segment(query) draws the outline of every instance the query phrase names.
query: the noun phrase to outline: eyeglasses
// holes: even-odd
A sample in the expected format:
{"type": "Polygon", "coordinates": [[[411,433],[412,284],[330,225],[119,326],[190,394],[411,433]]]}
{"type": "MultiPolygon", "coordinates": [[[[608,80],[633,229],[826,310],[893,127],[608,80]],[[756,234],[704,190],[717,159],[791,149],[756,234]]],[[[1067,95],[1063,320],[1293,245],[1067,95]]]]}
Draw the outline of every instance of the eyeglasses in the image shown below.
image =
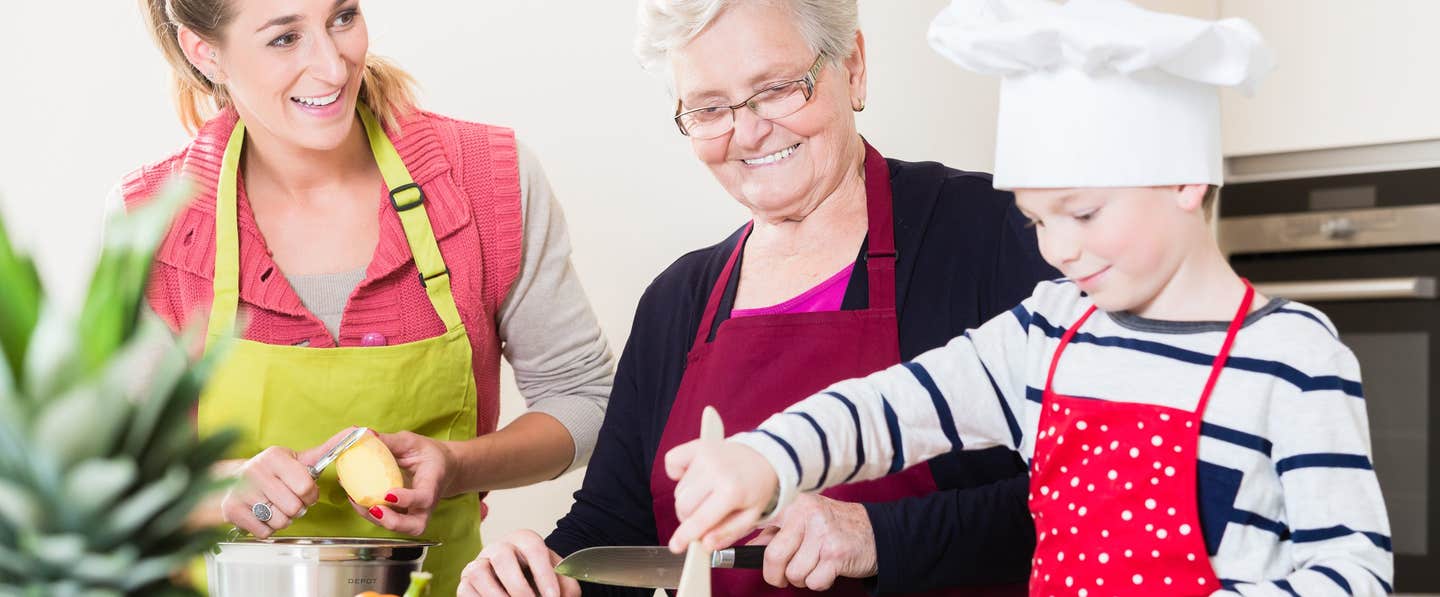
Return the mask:
{"type": "Polygon", "coordinates": [[[762,119],[772,120],[792,115],[803,107],[813,95],[815,83],[822,66],[824,54],[820,54],[801,79],[778,83],[763,89],[740,103],[729,106],[710,106],[682,112],[683,103],[678,101],[674,120],[682,135],[705,140],[719,137],[733,130],[736,110],[746,106],[762,119]]]}

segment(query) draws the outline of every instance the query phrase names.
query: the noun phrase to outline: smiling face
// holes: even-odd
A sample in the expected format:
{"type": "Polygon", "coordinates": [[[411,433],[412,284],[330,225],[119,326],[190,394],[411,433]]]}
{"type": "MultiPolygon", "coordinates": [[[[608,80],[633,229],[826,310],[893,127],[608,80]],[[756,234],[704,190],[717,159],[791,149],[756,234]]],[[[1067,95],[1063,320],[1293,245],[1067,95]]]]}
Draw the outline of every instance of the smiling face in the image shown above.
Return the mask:
{"type": "Polygon", "coordinates": [[[329,150],[340,146],[351,133],[368,50],[368,32],[357,0],[247,0],[233,4],[236,13],[217,48],[220,74],[229,96],[248,128],[265,131],[270,136],[297,147],[312,150],[329,150]]]}
{"type": "MultiPolygon", "coordinates": [[[[856,168],[863,153],[853,116],[852,103],[863,99],[865,91],[863,45],[838,65],[825,57],[811,97],[796,113],[770,121],[762,118],[745,106],[735,112],[735,129],[714,139],[690,138],[693,151],[731,195],[754,212],[801,219],[838,188],[850,169],[856,168]]],[[[772,85],[802,78],[816,59],[788,9],[775,2],[743,2],[732,5],[687,45],[671,53],[671,67],[682,110],[733,105],[772,85]]]]}
{"type": "Polygon", "coordinates": [[[1199,207],[1204,194],[1203,185],[1179,187],[1094,188],[1080,189],[1016,189],[1016,205],[1034,224],[1041,253],[1047,262],[1085,291],[1101,310],[1143,312],[1175,277],[1187,257],[1207,233],[1199,207]]]}

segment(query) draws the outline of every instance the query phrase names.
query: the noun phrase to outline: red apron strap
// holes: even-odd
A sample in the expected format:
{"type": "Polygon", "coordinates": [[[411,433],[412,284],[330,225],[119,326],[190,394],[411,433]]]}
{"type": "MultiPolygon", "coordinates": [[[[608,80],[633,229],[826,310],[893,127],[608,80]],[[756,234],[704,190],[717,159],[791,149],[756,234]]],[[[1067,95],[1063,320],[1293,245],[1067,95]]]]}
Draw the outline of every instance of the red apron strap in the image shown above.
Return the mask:
{"type": "MultiPolygon", "coordinates": [[[[864,163],[867,200],[868,234],[867,267],[870,309],[893,309],[895,305],[895,280],[896,256],[893,220],[893,199],[887,162],[878,151],[866,142],[864,163]]],[[[753,222],[747,224],[725,266],[714,284],[692,346],[698,346],[708,339],[730,278],[753,228],[753,222]]]]}
{"type": "Polygon", "coordinates": [[[696,348],[707,340],[717,314],[721,302],[733,270],[744,248],[747,239],[753,228],[753,222],[747,223],[736,244],[726,264],[717,279],[712,289],[702,316],[702,320],[697,330],[695,339],[691,346],[696,348]]]}
{"type": "Polygon", "coordinates": [[[1245,294],[1228,328],[1226,338],[1212,365],[1212,369],[1195,411],[1197,415],[1203,415],[1215,385],[1228,360],[1235,339],[1247,316],[1254,298],[1254,289],[1247,280],[1242,280],[1245,285],[1245,294]]]}
{"type": "Polygon", "coordinates": [[[1092,304],[1082,316],[1063,334],[1052,358],[1050,364],[1044,391],[1048,393],[1052,390],[1052,383],[1062,354],[1076,333],[1096,310],[1096,306],[1092,304]]]}
{"type": "Polygon", "coordinates": [[[882,155],[869,142],[865,142],[864,172],[867,197],[868,235],[867,265],[869,298],[868,309],[891,309],[895,307],[895,283],[896,253],[893,220],[893,199],[888,164],[882,155]]]}

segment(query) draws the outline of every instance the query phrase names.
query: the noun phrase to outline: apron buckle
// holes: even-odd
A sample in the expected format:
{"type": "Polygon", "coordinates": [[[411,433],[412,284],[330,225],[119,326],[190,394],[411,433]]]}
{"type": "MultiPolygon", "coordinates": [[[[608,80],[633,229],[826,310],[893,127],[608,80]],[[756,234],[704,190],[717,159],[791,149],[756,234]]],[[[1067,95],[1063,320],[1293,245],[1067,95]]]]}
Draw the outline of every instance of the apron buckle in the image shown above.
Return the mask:
{"type": "Polygon", "coordinates": [[[422,272],[418,274],[421,286],[428,288],[428,281],[436,279],[448,275],[448,266],[447,268],[433,275],[427,276],[422,272]]]}
{"type": "Polygon", "coordinates": [[[421,206],[425,201],[425,197],[423,191],[417,183],[411,182],[389,190],[389,198],[393,208],[398,212],[404,212],[421,206]],[[402,204],[397,198],[398,195],[409,190],[414,190],[417,197],[413,201],[407,202],[402,204]]]}

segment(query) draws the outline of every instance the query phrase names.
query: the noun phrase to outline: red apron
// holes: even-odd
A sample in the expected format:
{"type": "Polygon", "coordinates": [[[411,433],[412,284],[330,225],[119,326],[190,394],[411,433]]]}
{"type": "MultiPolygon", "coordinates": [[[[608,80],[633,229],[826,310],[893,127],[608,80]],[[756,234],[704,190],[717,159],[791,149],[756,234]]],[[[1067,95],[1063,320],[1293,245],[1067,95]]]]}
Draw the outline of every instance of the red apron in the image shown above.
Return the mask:
{"type": "Polygon", "coordinates": [[[1064,396],[1053,392],[1052,382],[1063,351],[1096,308],[1092,306],[1062,337],[1052,359],[1043,396],[1031,473],[1030,509],[1036,521],[1037,545],[1030,583],[1030,595],[1207,595],[1221,588],[1207,556],[1197,505],[1197,455],[1203,413],[1255,294],[1249,283],[1194,411],[1151,405],[1064,396]]]}
{"type": "MultiPolygon", "coordinates": [[[[840,380],[866,375],[900,362],[895,299],[895,250],[888,166],[878,152],[867,144],[865,162],[869,233],[867,260],[869,307],[863,310],[751,316],[723,321],[712,340],[707,340],[726,288],[748,236],[746,229],[715,284],[687,359],[687,367],[663,432],[650,479],[658,538],[665,541],[677,527],[673,492],[676,484],[664,472],[663,455],[675,446],[698,438],[702,408],[716,406],[729,432],[755,428],[766,418],[840,380]]],[[[935,492],[936,487],[928,466],[916,466],[886,478],[836,487],[822,493],[830,498],[852,502],[883,502],[935,492]]],[[[716,595],[799,595],[810,591],[775,588],[766,584],[759,570],[716,570],[712,579],[716,595]]],[[[841,578],[829,592],[833,594],[861,596],[870,594],[861,581],[841,578]]]]}

